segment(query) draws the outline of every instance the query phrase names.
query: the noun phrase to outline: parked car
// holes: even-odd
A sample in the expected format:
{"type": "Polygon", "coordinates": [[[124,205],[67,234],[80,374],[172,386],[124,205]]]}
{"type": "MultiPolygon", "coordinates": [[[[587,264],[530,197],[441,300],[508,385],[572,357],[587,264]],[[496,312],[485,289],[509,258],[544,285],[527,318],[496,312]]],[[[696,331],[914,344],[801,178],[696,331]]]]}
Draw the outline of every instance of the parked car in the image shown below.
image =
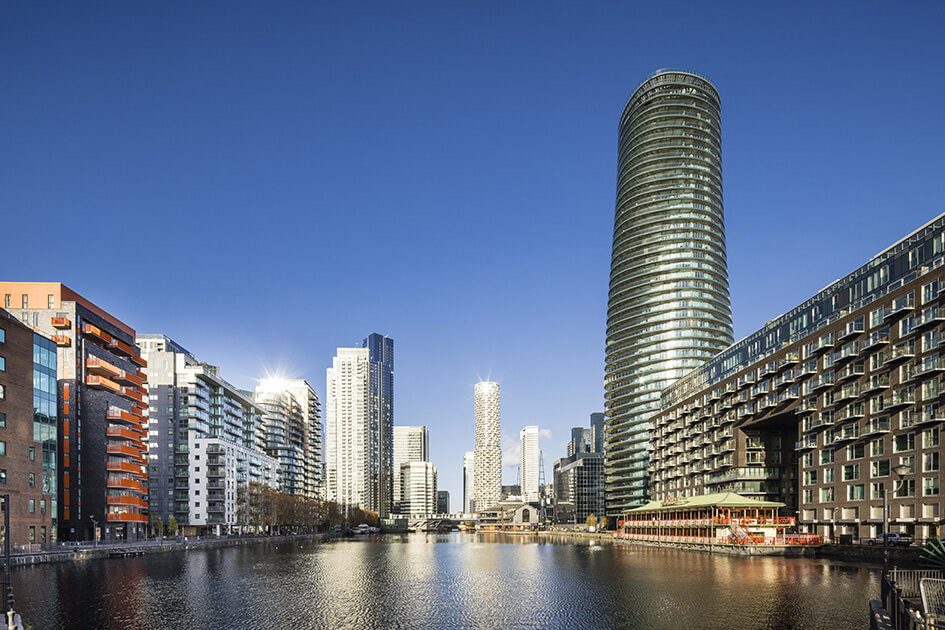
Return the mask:
{"type": "Polygon", "coordinates": [[[908,546],[913,544],[914,538],[906,534],[895,532],[891,532],[887,534],[881,534],[874,538],[869,539],[867,542],[868,545],[883,544],[883,540],[884,536],[888,536],[888,544],[891,546],[908,546]]]}

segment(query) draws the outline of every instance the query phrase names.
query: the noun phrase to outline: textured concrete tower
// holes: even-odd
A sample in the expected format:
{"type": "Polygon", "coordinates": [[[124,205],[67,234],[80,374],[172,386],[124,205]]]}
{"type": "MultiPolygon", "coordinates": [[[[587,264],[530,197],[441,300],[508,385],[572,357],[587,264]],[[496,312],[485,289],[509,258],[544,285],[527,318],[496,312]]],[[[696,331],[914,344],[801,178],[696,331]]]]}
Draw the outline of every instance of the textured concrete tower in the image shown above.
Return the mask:
{"type": "Polygon", "coordinates": [[[501,500],[502,462],[500,416],[500,391],[498,383],[486,381],[475,384],[475,404],[474,497],[476,511],[492,507],[501,500]]]}
{"type": "Polygon", "coordinates": [[[732,343],[732,329],[724,235],[721,166],[720,99],[715,86],[705,78],[687,71],[661,70],[642,83],[630,97],[619,122],[617,191],[607,320],[605,386],[606,499],[608,513],[614,515],[643,502],[647,495],[647,443],[651,416],[659,407],[661,390],[732,343]]]}

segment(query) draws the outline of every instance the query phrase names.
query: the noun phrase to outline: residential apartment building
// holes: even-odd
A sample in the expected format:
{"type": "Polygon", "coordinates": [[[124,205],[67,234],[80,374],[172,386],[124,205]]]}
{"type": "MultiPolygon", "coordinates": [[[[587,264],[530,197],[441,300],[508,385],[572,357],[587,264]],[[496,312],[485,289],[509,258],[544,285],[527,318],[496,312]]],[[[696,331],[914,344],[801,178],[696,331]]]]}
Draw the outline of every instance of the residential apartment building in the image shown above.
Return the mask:
{"type": "Polygon", "coordinates": [[[856,270],[732,346],[667,389],[662,393],[662,410],[655,416],[651,447],[655,499],[730,491],[786,503],[803,529],[830,537],[843,535],[862,540],[881,532],[883,495],[900,484],[890,470],[901,464],[909,467],[899,490],[890,499],[892,528],[923,538],[942,534],[943,515],[941,485],[942,433],[945,421],[945,303],[945,218],[944,214],[888,248],[856,270]]]}
{"type": "Polygon", "coordinates": [[[409,515],[432,515],[437,513],[437,472],[435,466],[427,461],[409,461],[401,464],[400,471],[402,492],[401,507],[401,513],[409,515]]]}
{"type": "Polygon", "coordinates": [[[520,484],[523,502],[533,502],[540,500],[539,475],[540,461],[542,456],[539,443],[539,427],[535,425],[522,428],[520,432],[520,484]]]}
{"type": "Polygon", "coordinates": [[[414,461],[429,461],[429,433],[426,426],[394,426],[393,431],[393,467],[399,473],[393,477],[393,495],[395,500],[392,508],[394,513],[404,513],[401,508],[401,504],[404,500],[401,491],[402,487],[401,482],[400,468],[403,463],[414,461]]]}
{"type": "Polygon", "coordinates": [[[262,380],[256,388],[254,399],[263,410],[263,428],[266,453],[279,462],[280,479],[279,487],[282,492],[311,498],[324,497],[322,477],[323,452],[320,402],[313,388],[304,379],[267,378],[262,380]]]}
{"type": "Polygon", "coordinates": [[[620,117],[618,135],[618,173],[607,320],[605,382],[607,501],[611,515],[641,504],[648,498],[648,442],[652,416],[660,407],[660,390],[733,343],[727,270],[722,195],[721,143],[721,105],[718,91],[708,79],[688,71],[660,70],[643,82],[632,94],[620,117]]]}
{"type": "Polygon", "coordinates": [[[263,452],[264,439],[263,410],[248,393],[235,387],[222,378],[217,367],[200,362],[187,350],[164,334],[137,335],[136,343],[149,366],[145,369],[149,388],[149,507],[152,525],[166,527],[172,515],[184,535],[231,532],[239,523],[237,496],[240,487],[253,481],[276,488],[278,482],[278,462],[263,452]]]}
{"type": "Polygon", "coordinates": [[[370,493],[377,497],[376,504],[372,509],[382,515],[390,514],[395,497],[393,490],[394,473],[393,456],[394,396],[394,342],[392,338],[377,333],[373,333],[362,341],[362,347],[369,350],[369,418],[370,482],[373,487],[370,493]]]}
{"type": "Polygon", "coordinates": [[[57,477],[57,353],[55,343],[23,323],[5,310],[0,309],[0,494],[9,494],[10,528],[10,542],[15,545],[52,543],[56,541],[58,520],[57,477]]]}
{"type": "Polygon", "coordinates": [[[474,388],[475,419],[474,480],[474,499],[476,510],[484,509],[498,503],[502,497],[502,460],[500,406],[500,388],[497,382],[477,382],[474,388]]]}
{"type": "Polygon", "coordinates": [[[57,346],[58,414],[58,454],[57,469],[59,540],[90,540],[94,534],[103,539],[134,539],[145,536],[148,522],[147,499],[147,441],[148,393],[143,368],[146,364],[135,345],[135,330],[117,318],[60,283],[0,282],[0,293],[8,311],[25,324],[53,340],[57,346]]]}

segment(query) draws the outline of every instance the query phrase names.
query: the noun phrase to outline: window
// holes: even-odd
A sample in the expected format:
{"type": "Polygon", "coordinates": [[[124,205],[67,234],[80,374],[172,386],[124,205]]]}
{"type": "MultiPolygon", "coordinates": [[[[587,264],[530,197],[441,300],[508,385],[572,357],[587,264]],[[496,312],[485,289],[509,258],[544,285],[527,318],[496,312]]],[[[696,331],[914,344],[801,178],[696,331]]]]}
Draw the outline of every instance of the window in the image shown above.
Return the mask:
{"type": "Polygon", "coordinates": [[[804,485],[813,485],[817,484],[818,477],[817,470],[804,471],[804,485]]]}
{"type": "Polygon", "coordinates": [[[820,502],[823,503],[834,502],[834,487],[825,487],[820,489],[820,502]]]}
{"type": "Polygon", "coordinates": [[[29,486],[31,487],[35,487],[35,473],[30,472],[29,475],[29,486]]]}
{"type": "Polygon", "coordinates": [[[865,445],[861,443],[849,446],[847,450],[847,459],[851,460],[863,458],[865,454],[865,445]]]}
{"type": "Polygon", "coordinates": [[[876,438],[871,443],[871,456],[880,456],[884,454],[884,440],[881,438],[876,438]]]}
{"type": "Polygon", "coordinates": [[[29,512],[31,513],[35,513],[35,499],[29,499],[29,512]]]}
{"type": "Polygon", "coordinates": [[[890,469],[890,460],[888,459],[881,460],[872,462],[871,469],[871,477],[884,477],[889,475],[890,469]]]}
{"type": "MultiPolygon", "coordinates": [[[[34,462],[35,458],[35,447],[29,447],[29,460],[34,462]]],[[[4,453],[0,453],[1,454],[5,454],[5,452],[4,453]]],[[[5,447],[4,450],[5,451],[5,447]]]]}
{"type": "Polygon", "coordinates": [[[12,306],[12,295],[10,294],[5,294],[4,299],[4,304],[6,309],[10,309],[12,306]]]}
{"type": "Polygon", "coordinates": [[[875,482],[871,484],[871,499],[882,499],[884,494],[885,488],[884,482],[875,482]]]}
{"type": "Polygon", "coordinates": [[[827,468],[824,470],[823,481],[825,483],[833,483],[835,480],[835,468],[827,468]]]}
{"type": "Polygon", "coordinates": [[[6,454],[6,442],[4,441],[0,441],[0,456],[5,456],[6,454]]]}
{"type": "Polygon", "coordinates": [[[41,498],[40,503],[40,510],[41,514],[45,514],[46,512],[46,500],[41,498]]]}
{"type": "Polygon", "coordinates": [[[848,464],[843,467],[843,480],[846,481],[855,480],[859,479],[859,464],[848,464]]]}
{"type": "Polygon", "coordinates": [[[894,443],[894,451],[896,453],[915,449],[915,433],[911,432],[907,434],[896,435],[894,443]]]}
{"type": "Polygon", "coordinates": [[[4,469],[0,469],[0,484],[5,484],[6,482],[6,470],[4,469]]]}
{"type": "Polygon", "coordinates": [[[939,452],[934,452],[926,453],[923,457],[923,472],[931,472],[939,470],[939,452]]]}
{"type": "Polygon", "coordinates": [[[29,308],[28,305],[28,295],[26,294],[22,294],[21,297],[22,308],[25,309],[29,308]]]}
{"type": "Polygon", "coordinates": [[[896,497],[900,498],[911,497],[915,497],[915,478],[904,480],[901,487],[897,493],[896,492],[896,497]]]}
{"type": "Polygon", "coordinates": [[[0,371],[5,371],[5,358],[1,356],[0,357],[0,371]]]}
{"type": "Polygon", "coordinates": [[[5,329],[1,328],[0,329],[0,343],[5,343],[5,329]]]}
{"type": "Polygon", "coordinates": [[[808,452],[803,455],[803,467],[811,467],[813,464],[813,457],[812,453],[808,452]]]}
{"type": "Polygon", "coordinates": [[[35,542],[35,536],[36,530],[35,526],[30,526],[29,529],[29,543],[31,544],[35,542]]]}
{"type": "Polygon", "coordinates": [[[939,444],[939,428],[933,428],[927,430],[923,432],[923,447],[928,448],[937,447],[939,444]]]}
{"type": "Polygon", "coordinates": [[[865,499],[865,488],[864,484],[856,484],[848,486],[848,500],[853,501],[859,501],[865,499]]]}
{"type": "Polygon", "coordinates": [[[0,412],[0,428],[2,428],[6,427],[6,414],[2,412],[0,412]]]}
{"type": "Polygon", "coordinates": [[[833,448],[825,448],[820,451],[820,464],[823,465],[830,464],[834,463],[835,459],[835,454],[833,448]]]}
{"type": "Polygon", "coordinates": [[[48,294],[48,304],[47,308],[49,309],[53,309],[54,307],[54,295],[52,294],[48,294]]]}
{"type": "Polygon", "coordinates": [[[0,385],[0,400],[5,399],[5,386],[1,384],[0,385]]]}
{"type": "Polygon", "coordinates": [[[935,496],[939,495],[939,477],[930,477],[923,480],[923,496],[935,496]]]}
{"type": "Polygon", "coordinates": [[[804,504],[809,504],[813,503],[813,489],[805,489],[803,492],[803,500],[804,504]]]}
{"type": "Polygon", "coordinates": [[[900,458],[900,464],[905,465],[909,467],[908,474],[915,474],[915,456],[904,456],[900,458]]]}

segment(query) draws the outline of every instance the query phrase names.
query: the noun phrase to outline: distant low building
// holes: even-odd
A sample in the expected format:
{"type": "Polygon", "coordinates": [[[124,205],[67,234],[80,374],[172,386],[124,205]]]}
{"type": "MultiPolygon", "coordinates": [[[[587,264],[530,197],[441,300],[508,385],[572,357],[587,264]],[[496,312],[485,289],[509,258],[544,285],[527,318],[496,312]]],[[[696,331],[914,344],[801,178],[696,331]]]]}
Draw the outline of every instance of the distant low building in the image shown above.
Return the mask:
{"type": "Polygon", "coordinates": [[[515,531],[536,530],[539,524],[540,510],[536,505],[528,503],[514,503],[509,505],[499,504],[478,512],[478,529],[485,531],[495,531],[510,530],[515,531]]]}

